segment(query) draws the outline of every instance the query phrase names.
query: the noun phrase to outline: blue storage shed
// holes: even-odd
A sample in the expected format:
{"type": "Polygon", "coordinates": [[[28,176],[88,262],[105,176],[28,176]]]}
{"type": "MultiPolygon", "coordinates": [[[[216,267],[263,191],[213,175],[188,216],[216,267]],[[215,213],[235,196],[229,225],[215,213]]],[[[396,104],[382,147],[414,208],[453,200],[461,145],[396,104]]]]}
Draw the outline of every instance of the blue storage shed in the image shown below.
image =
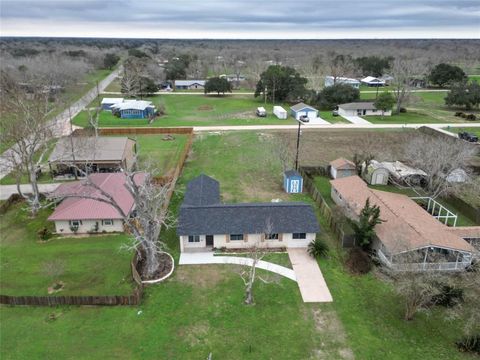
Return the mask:
{"type": "Polygon", "coordinates": [[[303,189],[303,179],[302,177],[297,171],[293,170],[289,170],[284,172],[284,190],[288,193],[302,193],[303,189]]]}

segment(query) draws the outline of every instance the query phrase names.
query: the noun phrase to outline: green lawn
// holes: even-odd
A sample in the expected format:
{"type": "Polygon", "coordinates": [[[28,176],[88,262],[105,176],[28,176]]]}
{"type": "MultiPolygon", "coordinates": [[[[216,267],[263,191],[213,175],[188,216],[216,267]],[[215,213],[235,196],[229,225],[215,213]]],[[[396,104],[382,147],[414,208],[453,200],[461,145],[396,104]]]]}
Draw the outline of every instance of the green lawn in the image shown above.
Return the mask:
{"type": "Polygon", "coordinates": [[[363,118],[372,123],[377,124],[383,124],[381,123],[390,124],[398,124],[421,123],[437,123],[442,122],[435,118],[434,118],[424,113],[409,110],[405,113],[395,114],[390,115],[392,116],[384,116],[383,118],[380,116],[364,116],[363,118]]]}
{"type": "MultiPolygon", "coordinates": [[[[402,304],[390,285],[372,274],[365,276],[353,276],[346,272],[341,261],[343,253],[321,218],[323,231],[321,236],[331,247],[330,257],[319,262],[323,273],[334,299],[332,304],[303,304],[296,283],[284,278],[266,284],[258,280],[255,286],[256,305],[252,307],[243,306],[243,283],[232,266],[215,265],[207,266],[179,266],[172,277],[164,283],[147,288],[143,304],[137,307],[76,307],[40,308],[0,307],[0,334],[2,358],[46,358],[53,352],[57,358],[180,359],[204,359],[212,352],[212,359],[395,359],[447,359],[460,360],[472,358],[457,351],[453,342],[460,336],[460,324],[443,322],[440,309],[429,316],[421,313],[413,322],[402,321],[402,304]],[[49,322],[45,319],[53,312],[59,316],[57,320],[49,322]]],[[[220,181],[223,201],[266,201],[276,198],[311,201],[307,195],[291,196],[283,192],[280,167],[265,150],[264,136],[251,132],[234,132],[222,136],[204,134],[196,137],[191,157],[179,182],[171,206],[172,211],[177,212],[187,182],[203,171],[220,181]]],[[[168,243],[173,256],[178,259],[178,240],[174,227],[160,235],[168,243]]]]}
{"type": "Polygon", "coordinates": [[[175,138],[172,140],[164,140],[167,136],[163,134],[161,135],[136,135],[131,137],[137,141],[137,150],[139,154],[139,161],[144,161],[152,164],[158,175],[163,175],[174,168],[177,164],[186,144],[188,137],[187,135],[177,134],[171,135],[175,138]]]}
{"type": "Polygon", "coordinates": [[[464,131],[477,135],[480,139],[480,127],[464,127],[460,128],[450,127],[449,128],[445,128],[443,129],[456,134],[457,134],[464,131]]]}
{"type": "MultiPolygon", "coordinates": [[[[216,96],[160,95],[148,98],[158,106],[162,103],[165,107],[167,114],[155,120],[152,124],[148,124],[148,120],[138,119],[121,119],[117,118],[107,111],[102,111],[100,118],[100,127],[131,126],[160,126],[164,127],[179,126],[200,126],[223,125],[250,125],[273,124],[294,124],[295,122],[292,117],[286,120],[279,120],[272,113],[273,104],[265,104],[252,96],[216,96]],[[267,109],[268,115],[266,118],[259,118],[255,116],[255,111],[258,106],[263,106],[267,109]]],[[[83,111],[72,120],[75,125],[86,127],[88,123],[87,113],[83,111]]],[[[283,106],[288,110],[288,106],[283,106]]]]}
{"type": "Polygon", "coordinates": [[[331,198],[331,187],[330,180],[328,177],[324,176],[316,176],[314,179],[314,183],[317,189],[320,193],[324,199],[327,204],[331,206],[335,206],[335,204],[331,198]]]}
{"type": "Polygon", "coordinates": [[[340,116],[333,116],[332,111],[319,111],[319,117],[331,123],[350,123],[340,116]]]}
{"type": "Polygon", "coordinates": [[[129,263],[132,257],[131,253],[120,249],[121,245],[128,242],[126,235],[115,235],[75,238],[53,238],[44,244],[38,241],[37,231],[46,226],[53,230],[53,224],[45,219],[53,212],[48,209],[43,209],[36,219],[31,219],[25,208],[25,203],[19,203],[12,206],[8,212],[0,216],[0,246],[1,274],[0,281],[1,293],[7,295],[47,295],[47,288],[59,279],[65,283],[65,288],[59,295],[122,295],[131,293],[132,286],[129,263]],[[62,271],[56,276],[48,273],[46,267],[53,266],[62,271]]]}

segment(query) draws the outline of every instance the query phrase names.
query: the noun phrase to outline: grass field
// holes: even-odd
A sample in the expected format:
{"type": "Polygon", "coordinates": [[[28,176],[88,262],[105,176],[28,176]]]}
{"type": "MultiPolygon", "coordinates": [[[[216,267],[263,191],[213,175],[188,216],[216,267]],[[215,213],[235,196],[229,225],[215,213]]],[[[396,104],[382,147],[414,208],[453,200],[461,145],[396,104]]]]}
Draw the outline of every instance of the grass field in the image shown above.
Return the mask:
{"type": "Polygon", "coordinates": [[[340,116],[333,116],[332,111],[319,111],[319,117],[331,123],[349,123],[349,122],[340,116]]]}
{"type": "Polygon", "coordinates": [[[464,131],[477,135],[480,139],[480,127],[464,127],[460,128],[450,127],[449,128],[445,128],[443,129],[456,134],[457,134],[460,132],[464,132],[464,131]]]}
{"type": "Polygon", "coordinates": [[[409,111],[405,113],[395,114],[390,115],[392,116],[384,116],[383,118],[380,116],[364,116],[363,118],[368,121],[375,124],[383,124],[381,123],[390,124],[400,124],[423,123],[437,123],[442,122],[437,119],[432,117],[425,113],[421,113],[416,111],[409,111]]]}
{"type": "Polygon", "coordinates": [[[11,295],[47,295],[47,288],[60,279],[66,285],[60,295],[125,295],[130,293],[132,289],[129,264],[132,254],[119,248],[128,241],[126,235],[113,235],[78,238],[53,238],[47,242],[41,244],[36,232],[46,226],[53,230],[53,223],[49,223],[46,219],[52,211],[48,209],[43,209],[36,219],[31,219],[25,208],[25,203],[17,203],[6,213],[0,216],[0,250],[1,269],[0,286],[2,294],[11,295]],[[46,268],[52,265],[61,270],[57,276],[49,274],[46,268]]]}
{"type": "MultiPolygon", "coordinates": [[[[154,102],[157,107],[161,104],[165,105],[166,115],[156,119],[152,124],[148,124],[148,120],[140,119],[118,119],[109,112],[103,111],[100,116],[100,127],[125,126],[160,126],[164,127],[177,126],[200,126],[223,125],[251,125],[274,124],[294,124],[295,122],[292,117],[286,120],[279,120],[272,113],[273,105],[269,104],[266,105],[261,101],[250,96],[219,96],[159,95],[148,99],[154,102]],[[269,114],[266,118],[259,118],[255,116],[255,109],[260,106],[264,106],[269,114]]],[[[72,120],[74,124],[80,126],[88,126],[87,112],[83,111],[72,120]]]]}
{"type": "MultiPolygon", "coordinates": [[[[266,284],[258,281],[255,286],[256,305],[252,307],[243,306],[243,283],[232,267],[216,265],[208,266],[179,266],[172,277],[164,283],[147,288],[144,303],[137,307],[81,307],[38,308],[0,307],[0,334],[2,358],[46,358],[53,352],[59,358],[178,359],[204,359],[211,353],[213,359],[394,359],[442,359],[463,360],[472,358],[457,351],[454,344],[460,333],[460,325],[454,322],[444,323],[442,311],[434,311],[431,315],[421,314],[412,322],[402,321],[403,305],[389,284],[370,274],[366,276],[351,276],[342,265],[343,251],[329,232],[324,221],[320,218],[323,230],[321,236],[331,247],[330,256],[319,263],[334,300],[332,304],[303,304],[296,283],[284,278],[266,284]],[[44,320],[52,312],[58,314],[58,319],[52,322],[44,320]]],[[[223,201],[267,201],[273,198],[294,199],[310,201],[307,195],[289,196],[282,191],[280,165],[271,158],[265,147],[266,134],[247,132],[235,132],[222,135],[203,135],[197,136],[190,159],[187,163],[170,208],[176,213],[188,180],[203,172],[220,180],[223,201]]],[[[174,256],[178,259],[178,241],[174,227],[163,233],[162,238],[167,241],[174,256]]]]}

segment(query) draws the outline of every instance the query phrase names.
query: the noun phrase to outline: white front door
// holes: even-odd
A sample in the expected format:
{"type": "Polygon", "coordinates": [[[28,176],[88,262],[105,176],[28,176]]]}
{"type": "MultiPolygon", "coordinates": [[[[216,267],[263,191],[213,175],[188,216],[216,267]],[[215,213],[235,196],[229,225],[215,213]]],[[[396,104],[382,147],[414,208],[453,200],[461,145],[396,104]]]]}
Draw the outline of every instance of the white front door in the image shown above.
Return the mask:
{"type": "Polygon", "coordinates": [[[300,184],[300,180],[291,180],[291,187],[290,192],[294,193],[298,193],[299,191],[300,184]]]}

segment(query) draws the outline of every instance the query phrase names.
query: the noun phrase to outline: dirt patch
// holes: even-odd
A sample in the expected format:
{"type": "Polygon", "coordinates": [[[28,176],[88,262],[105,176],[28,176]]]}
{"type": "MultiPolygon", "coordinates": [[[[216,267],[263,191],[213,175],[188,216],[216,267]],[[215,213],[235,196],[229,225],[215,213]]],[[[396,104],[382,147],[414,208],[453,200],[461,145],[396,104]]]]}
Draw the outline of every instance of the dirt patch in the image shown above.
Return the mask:
{"type": "MultiPolygon", "coordinates": [[[[160,265],[156,272],[149,277],[142,275],[142,280],[154,280],[159,279],[169,274],[173,266],[172,260],[168,254],[164,253],[160,253],[157,255],[160,265]]],[[[145,269],[146,263],[143,257],[138,263],[137,268],[138,274],[145,274],[145,269]]]]}
{"type": "Polygon", "coordinates": [[[226,276],[225,271],[221,266],[215,265],[208,265],[192,266],[179,266],[176,271],[175,279],[180,282],[186,284],[200,288],[214,288],[218,284],[224,280],[226,276]]]}
{"type": "Polygon", "coordinates": [[[211,105],[206,104],[204,105],[200,105],[197,109],[197,110],[202,111],[211,111],[213,110],[213,106],[211,105]]]}
{"type": "Polygon", "coordinates": [[[313,358],[318,359],[337,359],[352,360],[355,358],[352,350],[348,348],[345,332],[341,323],[336,314],[333,310],[328,310],[320,308],[312,308],[305,311],[304,316],[308,318],[313,318],[315,328],[318,333],[321,334],[320,343],[313,352],[313,358]]]}
{"type": "Polygon", "coordinates": [[[208,335],[210,327],[208,321],[201,321],[193,325],[180,328],[177,333],[177,338],[183,339],[187,343],[191,346],[190,347],[199,345],[200,344],[208,342],[208,335]]]}
{"type": "MultiPolygon", "coordinates": [[[[301,166],[313,166],[326,165],[331,161],[339,157],[352,158],[355,152],[367,151],[375,155],[377,160],[381,161],[402,159],[403,153],[404,145],[415,131],[411,130],[385,131],[369,130],[310,130],[302,132],[301,138],[299,157],[301,166]]],[[[275,136],[280,136],[290,149],[292,154],[295,154],[296,140],[297,133],[294,130],[289,132],[275,132],[275,136]]]]}

